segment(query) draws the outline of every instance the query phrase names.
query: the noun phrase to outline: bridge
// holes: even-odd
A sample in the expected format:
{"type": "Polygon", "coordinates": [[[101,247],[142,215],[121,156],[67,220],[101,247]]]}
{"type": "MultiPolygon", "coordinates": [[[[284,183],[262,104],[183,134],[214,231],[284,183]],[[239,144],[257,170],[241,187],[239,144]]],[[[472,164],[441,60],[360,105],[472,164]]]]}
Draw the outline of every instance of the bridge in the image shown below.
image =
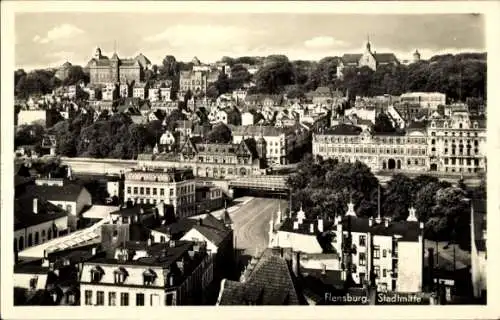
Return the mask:
{"type": "Polygon", "coordinates": [[[254,176],[242,177],[232,180],[228,181],[228,186],[230,190],[233,190],[233,197],[237,197],[243,195],[252,194],[283,195],[287,195],[290,191],[289,187],[286,184],[287,175],[268,175],[264,176],[254,176]]]}

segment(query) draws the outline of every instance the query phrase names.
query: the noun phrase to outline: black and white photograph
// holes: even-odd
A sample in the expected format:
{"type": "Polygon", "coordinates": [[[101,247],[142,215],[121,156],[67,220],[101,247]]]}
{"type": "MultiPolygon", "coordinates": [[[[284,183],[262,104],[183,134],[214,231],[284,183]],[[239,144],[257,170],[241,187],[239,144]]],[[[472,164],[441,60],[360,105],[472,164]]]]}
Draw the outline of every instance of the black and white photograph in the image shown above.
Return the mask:
{"type": "MultiPolygon", "coordinates": [[[[214,316],[226,307],[295,306],[322,306],[317,313],[334,318],[341,305],[357,312],[349,316],[371,316],[362,308],[393,306],[385,317],[428,317],[422,306],[451,307],[470,304],[483,311],[497,299],[488,290],[495,279],[488,272],[487,240],[497,232],[487,217],[488,200],[498,212],[498,191],[487,187],[497,183],[494,176],[487,179],[488,166],[498,166],[494,156],[497,130],[488,131],[488,110],[495,126],[495,110],[487,107],[498,92],[487,91],[491,43],[499,41],[489,37],[492,17],[476,3],[469,8],[449,3],[449,12],[411,10],[400,3],[396,10],[360,11],[346,9],[333,3],[310,3],[311,11],[300,2],[267,4],[258,2],[155,3],[127,1],[119,2],[87,3],[60,1],[39,10],[2,2],[3,34],[8,31],[13,38],[2,45],[2,90],[2,299],[8,299],[12,312],[25,309],[26,317],[52,317],[51,311],[63,307],[67,315],[90,319],[105,310],[112,319],[115,310],[136,318],[169,317],[170,310],[201,306],[214,308],[214,316]],[[420,307],[417,314],[407,314],[404,307],[420,307]],[[7,51],[13,53],[12,59],[5,63],[7,51]]],[[[500,8],[494,0],[488,4],[491,10],[500,8]]],[[[356,8],[373,7],[358,1],[356,8]]],[[[424,10],[426,2],[411,7],[424,10]]],[[[243,317],[238,310],[229,319],[243,317]]],[[[265,318],[265,311],[251,318],[265,318]]]]}

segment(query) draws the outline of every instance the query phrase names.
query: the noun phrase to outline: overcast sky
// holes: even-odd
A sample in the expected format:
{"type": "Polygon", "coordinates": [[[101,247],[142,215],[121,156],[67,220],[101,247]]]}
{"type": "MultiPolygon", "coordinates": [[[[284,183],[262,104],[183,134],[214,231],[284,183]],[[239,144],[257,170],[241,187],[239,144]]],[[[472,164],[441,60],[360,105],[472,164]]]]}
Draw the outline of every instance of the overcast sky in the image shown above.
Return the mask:
{"type": "Polygon", "coordinates": [[[177,60],[190,61],[195,55],[203,62],[213,62],[224,56],[238,57],[255,55],[284,54],[291,59],[318,60],[324,57],[361,52],[369,34],[373,50],[380,52],[393,52],[401,59],[408,59],[417,48],[425,59],[435,54],[471,51],[485,51],[484,17],[477,15],[466,14],[404,15],[320,14],[223,14],[200,13],[194,14],[178,13],[172,14],[132,13],[22,13],[15,16],[15,50],[16,68],[56,67],[67,61],[72,63],[85,65],[99,46],[105,55],[112,55],[115,40],[118,54],[122,58],[134,56],[141,52],[155,64],[160,64],[166,54],[174,55],[177,60]]]}

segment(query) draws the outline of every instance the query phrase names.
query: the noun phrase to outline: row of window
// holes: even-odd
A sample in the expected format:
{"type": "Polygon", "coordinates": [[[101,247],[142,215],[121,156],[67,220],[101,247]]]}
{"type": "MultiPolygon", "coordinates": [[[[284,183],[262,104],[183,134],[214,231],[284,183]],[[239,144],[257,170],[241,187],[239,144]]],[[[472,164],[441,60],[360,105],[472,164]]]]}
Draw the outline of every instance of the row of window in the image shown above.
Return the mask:
{"type": "MultiPolygon", "coordinates": [[[[463,136],[463,132],[458,132],[458,136],[462,137],[463,136]]],[[[466,136],[469,137],[471,136],[471,134],[470,132],[466,132],[466,136]]],[[[473,135],[473,136],[478,137],[478,132],[474,132],[473,135]]],[[[436,132],[431,132],[431,136],[436,136],[436,132]]],[[[451,136],[456,136],[456,132],[451,132],[451,136]]],[[[448,136],[448,132],[446,130],[444,133],[445,136],[448,136]]]]}
{"type": "MultiPolygon", "coordinates": [[[[462,145],[464,144],[464,140],[458,140],[452,139],[451,142],[452,144],[456,144],[457,142],[462,145]]],[[[474,146],[476,146],[476,148],[479,144],[479,142],[477,139],[473,141],[474,146]]],[[[465,140],[465,141],[467,145],[471,145],[471,143],[472,143],[470,139],[465,140]]],[[[436,143],[436,139],[432,139],[431,142],[432,145],[435,145],[436,143]]],[[[446,138],[444,141],[444,144],[448,144],[449,142],[446,138]]]]}
{"type": "Polygon", "coordinates": [[[464,164],[468,166],[479,166],[479,159],[472,159],[468,158],[466,159],[460,158],[458,159],[454,158],[448,159],[450,158],[445,158],[444,160],[444,164],[447,165],[449,164],[454,165],[464,165],[464,164]]]}
{"type": "Polygon", "coordinates": [[[367,147],[361,148],[355,147],[357,148],[351,147],[325,147],[320,145],[319,147],[315,148],[319,152],[324,153],[322,152],[339,153],[349,153],[353,152],[358,153],[381,154],[383,153],[388,154],[398,154],[421,155],[426,155],[426,149],[408,148],[410,149],[398,148],[393,148],[389,149],[372,147],[372,148],[367,147]]]}
{"type": "Polygon", "coordinates": [[[198,158],[198,162],[203,163],[212,163],[233,164],[249,164],[251,163],[251,159],[246,157],[245,158],[241,157],[235,158],[237,157],[213,157],[209,156],[203,157],[204,156],[199,156],[198,158]]]}
{"type": "MultiPolygon", "coordinates": [[[[478,123],[476,122],[473,123],[473,128],[475,129],[479,128],[478,123]]],[[[458,129],[463,129],[464,127],[463,123],[459,123],[458,125],[458,129]]],[[[434,122],[431,123],[431,128],[436,128],[436,123],[434,122]]],[[[446,122],[444,122],[443,126],[444,128],[448,128],[448,123],[446,122]]],[[[470,127],[470,124],[469,125],[470,127]]]]}
{"type": "MultiPolygon", "coordinates": [[[[406,138],[398,137],[396,138],[373,138],[372,140],[374,144],[405,144],[409,143],[420,144],[427,144],[426,138],[406,138]]],[[[318,142],[333,143],[365,143],[363,137],[345,137],[339,136],[341,137],[331,136],[323,136],[319,135],[315,137],[318,142]]]]}
{"type": "Polygon", "coordinates": [[[51,229],[53,228],[48,228],[48,230],[41,230],[41,232],[36,231],[34,234],[30,233],[27,237],[27,243],[25,240],[24,236],[20,236],[19,239],[14,239],[14,251],[21,251],[31,246],[40,244],[52,239],[52,237],[57,237],[57,231],[51,229]]]}
{"type": "MultiPolygon", "coordinates": [[[[96,291],[96,297],[95,306],[105,306],[105,291],[96,291]]],[[[146,295],[143,293],[136,293],[135,298],[135,306],[146,306],[146,295]]],[[[120,292],[120,306],[130,306],[130,294],[127,292],[120,292]]],[[[151,306],[160,306],[160,294],[149,294],[148,305],[151,306]]],[[[117,292],[108,292],[108,306],[117,306],[117,292]]],[[[85,305],[93,305],[93,290],[85,290],[85,305]]],[[[165,305],[175,305],[175,293],[167,293],[165,299],[165,305]]]]}

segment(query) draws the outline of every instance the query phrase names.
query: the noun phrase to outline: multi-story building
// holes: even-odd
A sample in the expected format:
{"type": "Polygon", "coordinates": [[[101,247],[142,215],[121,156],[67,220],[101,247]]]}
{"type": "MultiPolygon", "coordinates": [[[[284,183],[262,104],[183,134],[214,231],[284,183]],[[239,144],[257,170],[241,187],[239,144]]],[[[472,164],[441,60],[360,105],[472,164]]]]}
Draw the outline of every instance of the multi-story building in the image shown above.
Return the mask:
{"type": "Polygon", "coordinates": [[[325,159],[330,158],[336,159],[342,162],[354,162],[358,160],[368,165],[373,171],[388,170],[425,171],[429,168],[427,149],[427,136],[425,128],[413,127],[409,127],[405,132],[383,133],[374,133],[369,130],[363,130],[359,127],[345,124],[341,124],[313,135],[313,154],[321,156],[325,159]]]}
{"type": "Polygon", "coordinates": [[[144,99],[142,100],[146,99],[148,92],[149,88],[147,84],[148,83],[136,83],[133,88],[133,95],[131,95],[135,98],[144,99]]]}
{"type": "Polygon", "coordinates": [[[300,150],[307,147],[310,142],[310,132],[304,126],[295,124],[297,125],[286,127],[264,126],[230,126],[233,137],[233,143],[240,143],[244,139],[248,137],[262,137],[266,144],[266,159],[268,165],[280,165],[292,163],[295,159],[296,153],[300,150]]]}
{"type": "Polygon", "coordinates": [[[184,217],[194,215],[196,212],[195,204],[196,200],[195,191],[195,182],[192,169],[160,168],[155,168],[151,169],[145,166],[141,169],[135,169],[125,173],[125,200],[141,204],[158,204],[162,203],[173,206],[175,213],[177,217],[184,217]]]}
{"type": "Polygon", "coordinates": [[[167,306],[200,304],[203,300],[203,292],[211,284],[213,277],[213,260],[204,244],[188,241],[172,240],[167,243],[137,242],[117,242],[120,237],[118,232],[109,236],[106,246],[110,246],[105,251],[84,262],[80,275],[81,306],[167,306]]]}
{"type": "Polygon", "coordinates": [[[22,251],[27,248],[41,244],[66,233],[68,229],[68,213],[58,206],[53,204],[48,201],[27,194],[15,200],[14,205],[14,252],[22,251]]]}
{"type": "Polygon", "coordinates": [[[113,101],[117,99],[119,94],[117,86],[113,83],[108,83],[103,87],[102,92],[102,100],[109,101],[113,101]]]}
{"type": "Polygon", "coordinates": [[[487,143],[486,119],[481,116],[470,116],[468,112],[464,109],[455,109],[450,117],[434,117],[429,120],[427,131],[429,147],[430,165],[430,171],[468,173],[485,172],[487,167],[486,161],[487,143]]]}
{"type": "Polygon", "coordinates": [[[100,48],[97,48],[94,57],[89,61],[88,66],[90,73],[90,83],[94,84],[99,83],[103,84],[108,83],[123,83],[140,82],[144,80],[145,71],[151,66],[151,62],[141,53],[136,58],[120,59],[115,51],[111,59],[102,55],[100,48]]]}
{"type": "Polygon", "coordinates": [[[207,76],[206,72],[202,71],[181,71],[180,76],[180,91],[185,92],[190,91],[194,94],[200,94],[205,93],[208,87],[207,76]]]}
{"type": "Polygon", "coordinates": [[[446,105],[446,94],[437,92],[410,92],[401,94],[400,99],[400,103],[418,104],[422,108],[427,108],[432,110],[436,110],[439,105],[446,105]]]}
{"type": "Polygon", "coordinates": [[[121,83],[119,87],[120,97],[125,98],[131,97],[130,96],[131,91],[130,89],[130,85],[126,83],[121,83]]]}
{"type": "Polygon", "coordinates": [[[252,175],[261,175],[265,166],[265,141],[260,140],[256,141],[252,138],[248,138],[236,144],[231,144],[203,143],[200,137],[193,137],[186,140],[177,152],[173,153],[168,153],[164,152],[157,154],[139,154],[138,159],[139,165],[159,167],[173,167],[191,168],[195,176],[199,177],[222,178],[231,178],[252,175]]]}
{"type": "Polygon", "coordinates": [[[328,247],[339,256],[329,256],[327,269],[341,272],[341,279],[345,281],[349,273],[357,285],[365,285],[369,281],[371,272],[375,275],[375,283],[379,291],[422,292],[423,254],[423,223],[419,223],[414,209],[410,208],[407,220],[395,222],[387,218],[358,217],[355,212],[353,203],[349,203],[347,212],[344,217],[338,217],[334,222],[321,219],[307,219],[302,209],[293,217],[286,217],[281,223],[279,216],[276,225],[273,217],[270,222],[270,247],[290,248],[308,255],[321,253],[328,247]],[[332,234],[329,243],[320,244],[319,240],[325,232],[332,234]]]}

